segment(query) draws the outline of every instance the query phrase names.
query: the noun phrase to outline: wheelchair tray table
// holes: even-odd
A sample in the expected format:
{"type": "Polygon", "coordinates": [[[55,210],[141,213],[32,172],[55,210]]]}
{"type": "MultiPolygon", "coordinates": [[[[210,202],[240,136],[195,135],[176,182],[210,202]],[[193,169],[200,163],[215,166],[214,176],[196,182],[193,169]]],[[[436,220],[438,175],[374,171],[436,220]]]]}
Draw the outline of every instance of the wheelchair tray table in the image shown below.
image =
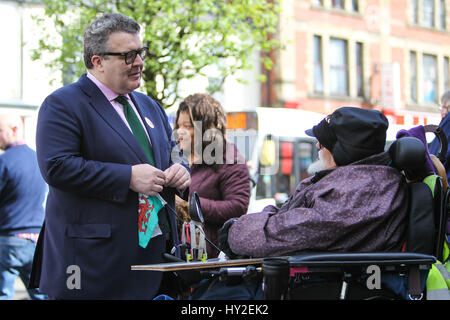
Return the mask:
{"type": "Polygon", "coordinates": [[[211,259],[204,262],[200,261],[192,262],[176,262],[156,264],[144,265],[135,265],[131,266],[131,270],[158,271],[166,272],[167,271],[178,271],[182,270],[203,269],[226,267],[240,266],[247,265],[261,265],[264,258],[255,258],[253,259],[245,259],[227,260],[211,259]]]}
{"type": "MultiPolygon", "coordinates": [[[[431,265],[436,261],[434,256],[416,253],[398,252],[380,252],[378,253],[310,253],[291,256],[275,257],[274,258],[288,259],[290,267],[307,266],[338,266],[342,267],[347,266],[365,265],[376,264],[380,266],[399,265],[431,265]]],[[[173,262],[156,264],[142,265],[135,265],[131,266],[131,270],[153,271],[163,271],[161,272],[199,269],[206,269],[226,267],[253,265],[262,265],[265,258],[252,258],[248,259],[223,260],[215,259],[211,259],[204,262],[200,261],[190,262],[173,262]]]]}

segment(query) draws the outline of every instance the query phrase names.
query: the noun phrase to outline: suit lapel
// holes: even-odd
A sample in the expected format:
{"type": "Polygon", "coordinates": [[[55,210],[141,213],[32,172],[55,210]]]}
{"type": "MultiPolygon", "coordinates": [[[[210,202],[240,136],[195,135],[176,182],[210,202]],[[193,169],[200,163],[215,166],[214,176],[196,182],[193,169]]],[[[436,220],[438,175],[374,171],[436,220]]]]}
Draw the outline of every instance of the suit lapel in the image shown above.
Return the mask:
{"type": "Polygon", "coordinates": [[[79,80],[82,89],[90,98],[90,104],[110,127],[115,131],[130,148],[134,155],[138,158],[141,163],[148,163],[146,157],[133,134],[128,128],[101,91],[95,84],[84,75],[79,80]]]}

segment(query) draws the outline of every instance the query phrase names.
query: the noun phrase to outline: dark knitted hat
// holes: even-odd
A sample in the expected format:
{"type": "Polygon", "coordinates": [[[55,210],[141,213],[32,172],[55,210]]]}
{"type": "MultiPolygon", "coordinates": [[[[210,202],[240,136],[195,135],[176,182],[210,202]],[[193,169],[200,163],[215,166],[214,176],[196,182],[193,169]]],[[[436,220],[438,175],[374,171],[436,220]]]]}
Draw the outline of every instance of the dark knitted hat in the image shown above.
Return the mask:
{"type": "Polygon", "coordinates": [[[307,135],[317,138],[320,144],[326,148],[332,153],[335,163],[339,166],[346,165],[384,151],[386,139],[386,131],[388,127],[388,119],[380,112],[375,110],[371,110],[353,107],[343,107],[336,110],[311,129],[305,131],[307,135]]]}

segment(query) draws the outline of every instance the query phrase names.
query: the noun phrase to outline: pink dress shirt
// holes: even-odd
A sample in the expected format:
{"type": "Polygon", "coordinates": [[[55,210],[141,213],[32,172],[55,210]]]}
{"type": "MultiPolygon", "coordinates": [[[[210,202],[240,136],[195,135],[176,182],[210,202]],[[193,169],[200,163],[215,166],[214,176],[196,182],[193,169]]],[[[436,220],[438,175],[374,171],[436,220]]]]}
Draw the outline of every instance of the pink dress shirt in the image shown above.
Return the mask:
{"type": "MultiPolygon", "coordinates": [[[[112,106],[118,114],[130,131],[132,131],[125,117],[123,106],[122,104],[114,100],[116,98],[120,95],[115,92],[98,80],[95,76],[88,72],[87,71],[87,76],[90,80],[94,82],[111,104],[112,106]]],[[[129,95],[129,94],[124,95],[129,103],[132,107],[142,125],[145,129],[145,126],[138,112],[137,111],[135,106],[129,95]]],[[[151,145],[151,140],[147,131],[148,130],[144,130],[151,145]]]]}

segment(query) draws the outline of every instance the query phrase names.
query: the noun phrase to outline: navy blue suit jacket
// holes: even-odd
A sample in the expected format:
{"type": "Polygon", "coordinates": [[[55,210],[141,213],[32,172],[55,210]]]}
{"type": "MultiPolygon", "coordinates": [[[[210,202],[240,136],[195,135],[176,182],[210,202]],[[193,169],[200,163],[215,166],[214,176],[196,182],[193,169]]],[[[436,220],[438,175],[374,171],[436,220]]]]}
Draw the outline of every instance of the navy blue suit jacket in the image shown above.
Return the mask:
{"type": "MultiPolygon", "coordinates": [[[[46,98],[39,111],[37,130],[37,153],[40,170],[49,187],[44,230],[36,253],[33,271],[34,282],[38,284],[42,291],[55,298],[108,299],[152,299],[160,286],[162,274],[157,272],[130,271],[130,265],[162,263],[162,253],[166,251],[166,242],[162,235],[151,239],[145,250],[138,245],[138,195],[129,188],[132,165],[146,163],[146,158],[136,139],[103,94],[93,82],[84,75],[77,82],[59,89],[46,98]],[[74,281],[73,265],[80,268],[80,289],[67,284],[74,281]]],[[[131,97],[142,118],[152,143],[156,166],[163,171],[173,164],[171,153],[175,144],[172,138],[172,131],[163,108],[146,95],[132,91],[131,97]],[[149,126],[145,118],[149,119],[154,127],[149,126]]],[[[160,194],[173,208],[176,189],[165,188],[160,194]]],[[[168,212],[172,233],[172,241],[178,244],[175,217],[168,212]]]]}

